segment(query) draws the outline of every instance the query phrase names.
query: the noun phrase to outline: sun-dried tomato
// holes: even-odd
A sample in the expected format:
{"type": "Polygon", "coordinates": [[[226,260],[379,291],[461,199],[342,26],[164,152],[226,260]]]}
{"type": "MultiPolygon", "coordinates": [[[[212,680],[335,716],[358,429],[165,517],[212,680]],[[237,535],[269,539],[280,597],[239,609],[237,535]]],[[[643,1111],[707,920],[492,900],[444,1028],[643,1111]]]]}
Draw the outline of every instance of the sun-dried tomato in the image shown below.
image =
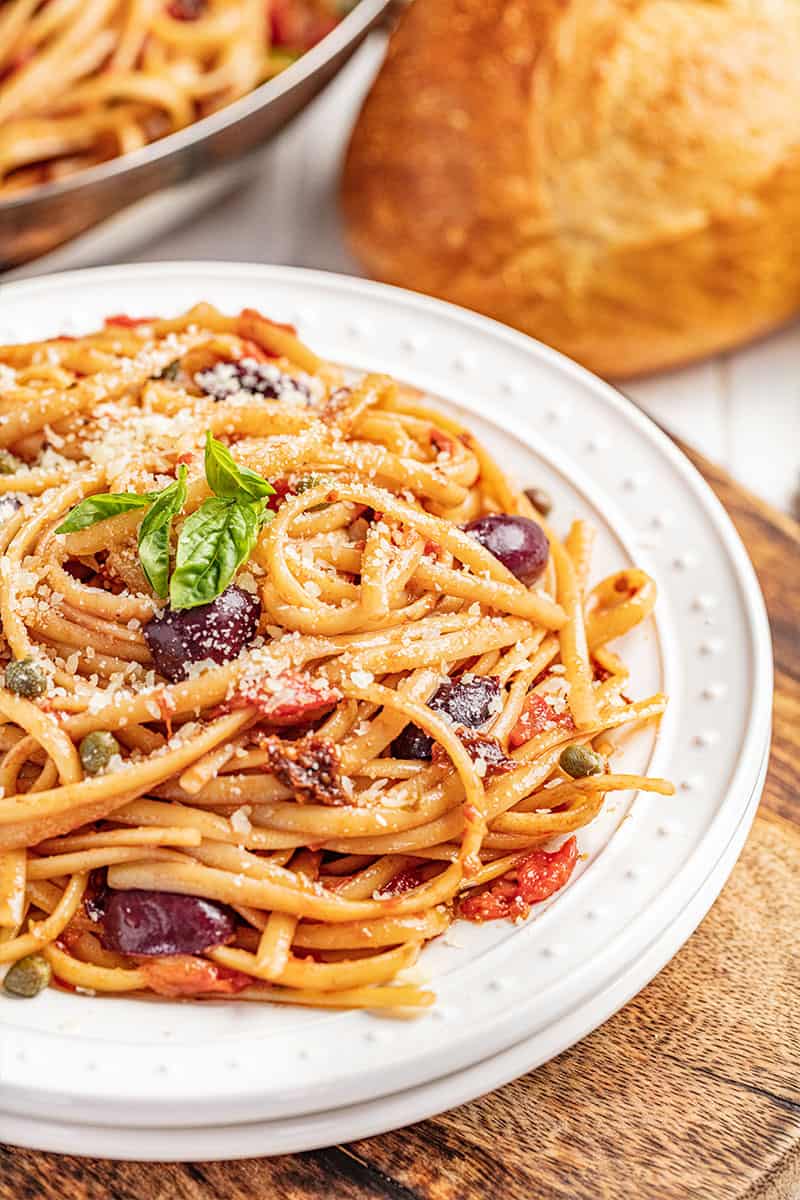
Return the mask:
{"type": "MultiPolygon", "coordinates": [[[[506,756],[498,739],[490,734],[458,726],[456,733],[472,761],[477,764],[484,763],[483,777],[488,779],[496,775],[503,774],[515,769],[521,764],[506,756]]],[[[441,745],[434,743],[430,760],[434,763],[450,762],[449,756],[441,745]]]]}
{"type": "Polygon", "coordinates": [[[311,734],[291,743],[274,735],[259,739],[259,744],[267,755],[267,767],[285,786],[291,789],[299,803],[321,803],[327,805],[343,805],[349,801],[342,787],[339,752],[336,744],[328,739],[311,734]]]}

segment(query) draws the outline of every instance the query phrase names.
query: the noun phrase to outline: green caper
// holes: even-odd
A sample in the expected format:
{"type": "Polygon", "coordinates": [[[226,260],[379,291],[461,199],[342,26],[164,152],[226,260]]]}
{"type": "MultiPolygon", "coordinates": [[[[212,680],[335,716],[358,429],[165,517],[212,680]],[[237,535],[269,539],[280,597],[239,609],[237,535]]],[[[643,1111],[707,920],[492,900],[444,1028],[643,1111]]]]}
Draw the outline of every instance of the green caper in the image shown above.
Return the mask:
{"type": "Polygon", "coordinates": [[[553,502],[549,493],[544,489],[540,487],[532,487],[524,490],[527,498],[533,506],[541,515],[546,517],[551,511],[553,507],[553,502]]]}
{"type": "Polygon", "coordinates": [[[90,775],[96,775],[108,767],[111,760],[120,750],[119,744],[116,738],[108,731],[95,731],[82,738],[79,747],[79,754],[82,765],[86,773],[90,775]]]}
{"type": "Polygon", "coordinates": [[[159,380],[174,381],[179,376],[181,369],[181,363],[180,359],[175,359],[164,367],[158,372],[151,377],[155,380],[159,380]]]}
{"type": "Polygon", "coordinates": [[[36,995],[49,985],[52,975],[50,964],[41,955],[33,954],[19,960],[10,967],[3,981],[4,991],[8,994],[20,997],[30,998],[36,995]]]}
{"type": "Polygon", "coordinates": [[[559,758],[559,765],[564,772],[573,778],[580,778],[601,773],[605,766],[603,758],[595,751],[588,746],[578,745],[569,745],[563,750],[559,758]]]}
{"type": "Polygon", "coordinates": [[[317,486],[325,481],[323,477],[317,474],[312,473],[299,481],[295,486],[295,490],[298,495],[317,486]]]}
{"type": "Polygon", "coordinates": [[[13,475],[21,468],[22,464],[18,458],[5,449],[0,449],[0,475],[13,475]]]}
{"type": "Polygon", "coordinates": [[[29,657],[21,660],[13,660],[7,664],[5,671],[5,686],[12,692],[27,699],[34,699],[45,693],[47,686],[47,678],[43,670],[33,659],[29,657]]]}
{"type": "MultiPolygon", "coordinates": [[[[301,479],[295,486],[295,493],[301,494],[321,484],[332,481],[323,476],[314,473],[301,479]]],[[[321,511],[327,508],[328,504],[324,502],[310,508],[308,512],[313,513],[321,511]]]]}

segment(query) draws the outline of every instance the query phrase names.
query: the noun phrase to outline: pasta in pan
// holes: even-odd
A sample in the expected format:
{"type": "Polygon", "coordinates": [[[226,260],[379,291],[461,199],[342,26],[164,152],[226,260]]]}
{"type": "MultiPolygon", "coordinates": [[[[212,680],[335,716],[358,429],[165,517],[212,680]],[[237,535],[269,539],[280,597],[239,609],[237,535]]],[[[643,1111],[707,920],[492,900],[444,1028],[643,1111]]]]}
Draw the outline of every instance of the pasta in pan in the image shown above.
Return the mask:
{"type": "Polygon", "coordinates": [[[276,75],[330,31],[354,3],[343,0],[8,0],[0,8],[0,198],[66,175],[139,148],[234,101],[276,75]]]}
{"type": "Polygon", "coordinates": [[[591,529],[576,520],[562,542],[526,494],[518,490],[470,431],[385,375],[351,373],[318,358],[291,329],[248,309],[230,317],[203,303],[176,319],[112,317],[93,335],[0,347],[0,606],[5,644],[5,687],[0,689],[0,956],[6,991],[32,995],[46,983],[93,993],[224,997],[337,1007],[412,1008],[431,1004],[432,994],[407,974],[423,946],[456,920],[520,919],[566,884],[578,858],[576,836],[614,791],[635,788],[671,794],[670,783],[613,770],[614,731],[659,719],[665,697],[627,698],[625,664],[608,645],[647,618],[656,600],[653,580],[634,567],[590,584],[591,529]]]}

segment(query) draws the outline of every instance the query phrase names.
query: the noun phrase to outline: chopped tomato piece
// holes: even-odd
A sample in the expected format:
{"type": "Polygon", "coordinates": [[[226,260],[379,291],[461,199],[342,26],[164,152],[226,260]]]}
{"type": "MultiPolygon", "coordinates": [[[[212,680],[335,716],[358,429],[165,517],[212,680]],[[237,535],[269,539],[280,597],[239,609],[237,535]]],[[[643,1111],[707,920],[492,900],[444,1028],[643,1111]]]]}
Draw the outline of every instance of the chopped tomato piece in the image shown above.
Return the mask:
{"type": "Polygon", "coordinates": [[[207,7],[207,0],[171,0],[167,8],[168,13],[173,19],[181,21],[191,21],[196,20],[203,15],[207,7]]]}
{"type": "Polygon", "coordinates": [[[232,709],[252,705],[270,724],[284,726],[295,725],[319,716],[341,699],[341,692],[323,679],[313,679],[301,673],[288,670],[274,676],[266,675],[242,681],[237,695],[231,703],[232,709]]]}
{"type": "Polygon", "coordinates": [[[134,328],[143,324],[148,324],[161,319],[156,316],[145,316],[133,317],[126,314],[115,314],[105,317],[105,325],[127,328],[134,328]]]}
{"type": "Polygon", "coordinates": [[[526,698],[521,714],[509,737],[509,746],[513,749],[525,743],[535,736],[550,729],[559,728],[574,730],[575,725],[569,712],[558,713],[543,696],[536,692],[530,692],[526,698]]]}
{"type": "Polygon", "coordinates": [[[429,440],[438,453],[444,453],[451,457],[453,456],[455,450],[456,444],[455,440],[447,433],[435,427],[431,427],[429,434],[429,440]]]}
{"type": "Polygon", "coordinates": [[[308,49],[334,28],[336,24],[336,17],[310,11],[307,6],[299,5],[296,0],[272,0],[270,7],[270,18],[272,41],[277,46],[294,50],[308,49]]]}
{"type": "Polygon", "coordinates": [[[159,995],[174,997],[210,994],[235,994],[254,981],[247,975],[192,955],[175,955],[139,960],[138,969],[144,974],[148,986],[159,995]]]}
{"type": "Polygon", "coordinates": [[[262,321],[275,328],[280,329],[296,336],[297,330],[293,324],[278,322],[266,316],[255,309],[249,308],[245,308],[240,312],[240,317],[262,321]]]}
{"type": "Polygon", "coordinates": [[[411,865],[405,867],[389,880],[380,891],[381,898],[399,896],[421,885],[424,881],[420,873],[420,867],[411,865]]]}
{"type": "Polygon", "coordinates": [[[258,361],[267,362],[270,358],[276,356],[270,356],[267,351],[252,339],[244,338],[242,341],[241,350],[239,354],[239,359],[246,358],[252,358],[258,361]]]}
{"type": "Polygon", "coordinates": [[[534,851],[516,866],[517,882],[503,876],[486,890],[466,897],[459,903],[459,916],[478,922],[496,919],[514,919],[527,917],[532,904],[542,902],[564,887],[573,872],[578,855],[576,838],[572,835],[556,852],[534,851]]]}
{"type": "Polygon", "coordinates": [[[271,481],[275,492],[267,498],[267,508],[276,512],[287,496],[296,494],[289,481],[284,478],[271,481]]]}

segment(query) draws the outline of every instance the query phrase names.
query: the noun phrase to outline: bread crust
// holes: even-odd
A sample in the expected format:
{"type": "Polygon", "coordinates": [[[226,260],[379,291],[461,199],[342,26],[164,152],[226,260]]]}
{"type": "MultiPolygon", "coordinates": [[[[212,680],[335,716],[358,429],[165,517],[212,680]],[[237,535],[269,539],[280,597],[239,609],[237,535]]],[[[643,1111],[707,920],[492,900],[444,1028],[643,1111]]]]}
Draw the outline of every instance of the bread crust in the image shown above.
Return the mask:
{"type": "Polygon", "coordinates": [[[346,156],[341,197],[349,243],[371,275],[490,314],[556,347],[604,376],[623,378],[678,364],[756,337],[800,309],[800,7],[795,0],[416,0],[391,38],[387,59],[364,105],[346,156]]]}

